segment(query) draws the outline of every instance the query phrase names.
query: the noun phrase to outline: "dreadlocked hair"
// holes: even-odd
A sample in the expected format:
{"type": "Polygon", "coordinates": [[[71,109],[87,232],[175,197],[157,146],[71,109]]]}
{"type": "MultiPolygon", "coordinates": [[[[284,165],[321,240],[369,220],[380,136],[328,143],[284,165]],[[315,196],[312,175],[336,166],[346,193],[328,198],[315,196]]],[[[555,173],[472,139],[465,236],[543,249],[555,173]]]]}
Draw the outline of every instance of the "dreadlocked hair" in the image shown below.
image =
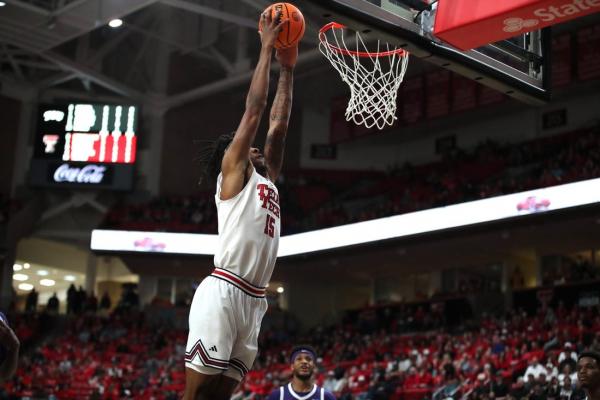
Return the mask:
{"type": "Polygon", "coordinates": [[[225,151],[233,139],[235,132],[220,135],[215,141],[211,141],[201,150],[197,159],[201,164],[201,168],[202,174],[199,180],[199,184],[206,182],[210,184],[216,183],[217,178],[221,170],[221,164],[225,151]]]}

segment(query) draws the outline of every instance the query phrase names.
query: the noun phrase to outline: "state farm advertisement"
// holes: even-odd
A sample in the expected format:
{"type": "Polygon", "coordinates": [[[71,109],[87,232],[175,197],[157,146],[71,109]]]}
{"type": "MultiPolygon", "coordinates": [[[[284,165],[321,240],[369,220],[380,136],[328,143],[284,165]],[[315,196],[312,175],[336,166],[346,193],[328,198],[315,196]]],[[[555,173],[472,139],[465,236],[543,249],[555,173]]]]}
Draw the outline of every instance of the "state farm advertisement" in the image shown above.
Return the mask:
{"type": "Polygon", "coordinates": [[[457,48],[465,51],[531,31],[567,21],[600,11],[600,0],[511,0],[479,2],[477,7],[473,7],[473,0],[439,0],[435,20],[434,32],[437,37],[457,48]]]}

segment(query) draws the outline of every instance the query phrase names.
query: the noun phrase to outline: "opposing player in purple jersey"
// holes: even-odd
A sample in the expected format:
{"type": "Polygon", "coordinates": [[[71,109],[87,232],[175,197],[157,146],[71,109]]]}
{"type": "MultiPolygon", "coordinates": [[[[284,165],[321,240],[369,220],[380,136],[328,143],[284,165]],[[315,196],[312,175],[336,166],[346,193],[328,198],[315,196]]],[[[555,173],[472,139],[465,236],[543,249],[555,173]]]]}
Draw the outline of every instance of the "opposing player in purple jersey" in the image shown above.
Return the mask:
{"type": "Polygon", "coordinates": [[[291,382],[273,391],[266,400],[336,400],[335,396],[314,383],[314,372],[315,368],[316,352],[313,347],[306,345],[299,345],[294,348],[290,358],[293,377],[291,382]]]}

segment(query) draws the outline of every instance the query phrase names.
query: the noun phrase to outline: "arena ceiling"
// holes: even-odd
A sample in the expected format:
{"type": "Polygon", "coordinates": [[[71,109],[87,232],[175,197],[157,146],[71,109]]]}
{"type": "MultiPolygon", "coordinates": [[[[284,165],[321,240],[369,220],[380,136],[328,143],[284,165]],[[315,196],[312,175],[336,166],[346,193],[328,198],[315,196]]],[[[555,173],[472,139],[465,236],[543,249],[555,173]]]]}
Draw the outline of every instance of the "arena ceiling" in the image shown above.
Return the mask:
{"type": "MultiPolygon", "coordinates": [[[[6,5],[0,8],[0,81],[4,87],[11,87],[15,93],[34,92],[37,97],[48,93],[67,96],[84,93],[97,98],[104,96],[123,96],[146,105],[150,104],[166,110],[245,83],[250,79],[260,43],[256,35],[258,14],[272,2],[264,0],[42,0],[6,0],[6,5]],[[113,29],[107,25],[114,18],[123,19],[123,25],[113,29]]],[[[316,25],[307,20],[307,31],[302,45],[299,65],[320,59],[321,55],[316,48],[316,25]]]]}

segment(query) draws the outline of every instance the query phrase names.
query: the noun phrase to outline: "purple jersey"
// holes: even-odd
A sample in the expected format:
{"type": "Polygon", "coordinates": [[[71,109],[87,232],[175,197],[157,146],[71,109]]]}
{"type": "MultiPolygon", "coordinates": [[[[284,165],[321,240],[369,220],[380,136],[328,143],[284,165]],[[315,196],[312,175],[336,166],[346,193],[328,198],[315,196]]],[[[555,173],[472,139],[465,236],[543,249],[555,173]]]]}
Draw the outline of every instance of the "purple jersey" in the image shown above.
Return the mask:
{"type": "Polygon", "coordinates": [[[293,390],[291,383],[287,384],[289,385],[282,386],[278,389],[274,390],[269,396],[267,400],[336,400],[335,396],[331,393],[316,385],[314,385],[311,391],[307,392],[297,392],[293,390]]]}

